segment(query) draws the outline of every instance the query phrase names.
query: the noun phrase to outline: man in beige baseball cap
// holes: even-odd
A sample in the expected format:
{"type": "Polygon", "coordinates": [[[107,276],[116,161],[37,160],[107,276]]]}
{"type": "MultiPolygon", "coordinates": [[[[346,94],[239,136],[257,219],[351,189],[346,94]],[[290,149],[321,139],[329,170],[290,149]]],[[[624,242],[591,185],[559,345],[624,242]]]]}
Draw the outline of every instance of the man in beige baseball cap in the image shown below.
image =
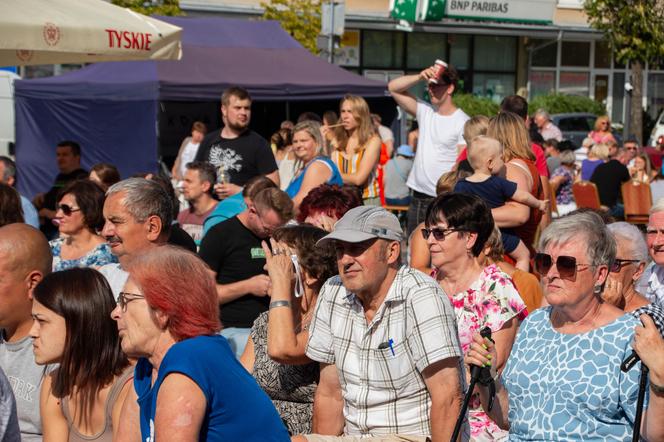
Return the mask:
{"type": "Polygon", "coordinates": [[[315,395],[313,429],[316,434],[293,439],[302,441],[347,441],[364,440],[401,441],[450,440],[460,407],[463,379],[462,360],[453,309],[449,301],[435,281],[417,270],[401,265],[401,242],[403,232],[396,217],[381,207],[360,206],[350,210],[335,224],[334,230],[318,242],[335,241],[339,275],[328,280],[321,290],[310,329],[306,355],[321,364],[320,381],[315,395]]]}

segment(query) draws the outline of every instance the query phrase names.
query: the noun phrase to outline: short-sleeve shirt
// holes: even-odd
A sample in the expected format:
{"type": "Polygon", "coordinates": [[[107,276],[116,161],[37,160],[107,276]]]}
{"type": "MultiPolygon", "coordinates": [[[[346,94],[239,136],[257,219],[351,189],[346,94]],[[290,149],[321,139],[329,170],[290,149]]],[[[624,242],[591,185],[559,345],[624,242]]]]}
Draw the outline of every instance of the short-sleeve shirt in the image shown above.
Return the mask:
{"type": "Polygon", "coordinates": [[[490,176],[487,180],[480,182],[472,182],[465,179],[458,181],[454,189],[455,192],[461,192],[473,194],[482,198],[487,204],[491,208],[501,207],[513,196],[517,189],[517,184],[497,176],[490,176]]]}
{"type": "Polygon", "coordinates": [[[185,375],[198,386],[204,395],[207,405],[198,440],[213,442],[229,441],[284,442],[291,440],[276,410],[269,399],[235,357],[224,337],[217,335],[212,336],[197,336],[177,342],[168,350],[160,364],[157,377],[152,386],[152,366],[146,358],[140,358],[135,368],[134,387],[137,393],[140,410],[140,424],[143,441],[154,442],[154,423],[158,394],[162,383],[169,374],[178,373],[185,375]]]}
{"type": "Polygon", "coordinates": [[[458,152],[457,146],[466,144],[463,135],[463,128],[465,123],[469,118],[461,109],[457,109],[452,115],[444,116],[437,113],[429,104],[422,102],[417,102],[417,115],[416,115],[419,126],[419,135],[415,159],[407,183],[410,188],[418,192],[432,196],[436,195],[436,184],[441,175],[453,169],[458,152]]]}
{"type": "Polygon", "coordinates": [[[98,268],[108,264],[117,263],[118,259],[111,251],[110,246],[106,242],[99,244],[93,249],[82,257],[75,259],[62,259],[61,254],[61,248],[65,238],[57,238],[48,242],[53,256],[52,271],[60,271],[75,268],[89,267],[98,268]]]}
{"type": "Polygon", "coordinates": [[[199,215],[188,209],[181,211],[178,215],[177,220],[183,230],[194,240],[197,245],[199,245],[203,236],[203,225],[208,216],[213,212],[217,205],[216,204],[206,212],[199,215]]]}
{"type": "Polygon", "coordinates": [[[621,187],[622,183],[630,179],[630,175],[628,169],[622,163],[612,158],[608,162],[598,165],[589,180],[597,185],[599,197],[601,204],[610,208],[615,206],[618,202],[622,201],[621,194],[621,187]]]}
{"type": "Polygon", "coordinates": [[[632,351],[631,345],[637,320],[627,313],[608,324],[585,333],[573,334],[561,334],[553,328],[550,321],[551,307],[546,307],[537,310],[528,316],[521,326],[502,375],[503,384],[508,391],[510,432],[509,440],[516,441],[534,440],[587,441],[631,441],[638,391],[640,365],[625,373],[620,370],[621,363],[632,351]]]}
{"type": "MultiPolygon", "coordinates": [[[[396,434],[429,436],[430,432],[430,419],[431,399],[422,374],[423,370],[435,362],[452,357],[459,358],[459,373],[462,373],[461,354],[453,308],[436,281],[416,270],[404,266],[398,272],[383,302],[368,325],[362,305],[355,294],[346,290],[339,276],[329,279],[321,290],[311,325],[306,355],[314,361],[336,365],[344,401],[345,434],[350,436],[396,434]]],[[[466,379],[460,378],[460,385],[464,385],[466,379]]]]}
{"type": "Polygon", "coordinates": [[[236,138],[228,139],[221,137],[221,130],[217,130],[205,136],[201,143],[196,156],[196,161],[208,161],[216,168],[225,170],[229,175],[231,183],[242,186],[253,177],[269,174],[277,170],[277,165],[273,154],[268,142],[255,132],[248,130],[236,138]]]}

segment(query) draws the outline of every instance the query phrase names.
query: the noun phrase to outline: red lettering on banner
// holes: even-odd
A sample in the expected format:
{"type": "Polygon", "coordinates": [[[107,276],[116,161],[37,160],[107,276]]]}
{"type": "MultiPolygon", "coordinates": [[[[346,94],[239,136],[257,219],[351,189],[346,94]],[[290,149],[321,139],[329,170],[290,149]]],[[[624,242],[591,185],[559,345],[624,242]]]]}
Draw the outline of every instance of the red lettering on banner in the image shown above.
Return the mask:
{"type": "Polygon", "coordinates": [[[127,31],[122,31],[111,29],[105,29],[108,35],[108,44],[109,48],[119,48],[150,51],[151,42],[151,33],[139,33],[127,31]]]}

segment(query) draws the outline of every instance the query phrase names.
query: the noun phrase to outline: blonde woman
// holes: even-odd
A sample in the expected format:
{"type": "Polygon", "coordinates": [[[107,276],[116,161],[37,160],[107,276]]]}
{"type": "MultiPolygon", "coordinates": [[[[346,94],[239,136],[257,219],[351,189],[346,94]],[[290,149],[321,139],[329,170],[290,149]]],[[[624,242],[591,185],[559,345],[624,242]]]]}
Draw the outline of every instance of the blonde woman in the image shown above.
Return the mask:
{"type": "Polygon", "coordinates": [[[639,153],[634,159],[634,166],[630,169],[630,173],[632,180],[633,180],[645,183],[650,183],[654,177],[652,173],[652,169],[650,159],[646,153],[639,153]]]}
{"type": "Polygon", "coordinates": [[[606,144],[610,142],[615,142],[615,139],[611,132],[611,125],[609,117],[606,115],[597,118],[594,126],[594,130],[588,133],[589,138],[593,139],[594,143],[602,143],[606,144]]]}
{"type": "Polygon", "coordinates": [[[296,209],[312,189],[324,183],[342,185],[342,177],[335,163],[323,154],[324,148],[324,143],[321,135],[320,124],[314,121],[308,120],[297,124],[293,130],[293,151],[296,158],[294,168],[295,172],[286,190],[287,194],[293,199],[296,209]]]}
{"type": "Polygon", "coordinates": [[[586,181],[590,180],[595,169],[601,164],[608,160],[609,148],[607,144],[599,143],[601,144],[596,144],[590,148],[587,159],[582,161],[581,170],[581,180],[586,181]]]}
{"type": "Polygon", "coordinates": [[[344,184],[356,186],[361,189],[364,205],[380,205],[379,190],[378,182],[376,178],[376,170],[380,154],[381,141],[372,124],[368,105],[362,97],[347,95],[342,100],[340,106],[340,120],[341,126],[337,128],[335,136],[337,143],[336,150],[331,154],[332,159],[339,169],[344,184]]]}

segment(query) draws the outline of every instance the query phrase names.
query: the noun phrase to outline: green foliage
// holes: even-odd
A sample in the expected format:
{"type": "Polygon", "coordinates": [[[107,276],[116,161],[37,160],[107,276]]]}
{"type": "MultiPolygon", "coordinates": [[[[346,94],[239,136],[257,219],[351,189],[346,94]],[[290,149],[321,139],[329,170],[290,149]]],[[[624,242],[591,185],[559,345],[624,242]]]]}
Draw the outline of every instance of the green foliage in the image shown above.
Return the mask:
{"type": "Polygon", "coordinates": [[[584,9],[592,27],[603,32],[614,50],[616,57],[620,62],[625,63],[630,60],[637,60],[643,62],[651,61],[664,55],[664,3],[659,0],[585,0],[584,9]]]}
{"type": "Polygon", "coordinates": [[[317,0],[271,0],[268,2],[260,2],[265,11],[261,19],[268,20],[275,20],[279,22],[283,29],[287,32],[304,47],[314,54],[318,53],[316,39],[321,30],[321,3],[317,0]]]}
{"type": "Polygon", "coordinates": [[[606,110],[604,105],[587,97],[557,94],[539,96],[531,100],[529,104],[529,110],[533,113],[539,109],[543,109],[552,114],[562,113],[583,112],[592,113],[596,115],[606,115],[606,110]]]}
{"type": "Polygon", "coordinates": [[[454,101],[455,105],[464,111],[468,115],[472,117],[476,115],[484,115],[490,117],[496,115],[499,110],[499,105],[490,99],[483,97],[479,97],[471,94],[467,94],[454,94],[454,101]]]}
{"type": "Polygon", "coordinates": [[[112,0],[112,3],[118,6],[128,8],[142,14],[147,15],[177,16],[182,14],[179,5],[179,0],[160,0],[156,1],[142,0],[112,0]]]}

